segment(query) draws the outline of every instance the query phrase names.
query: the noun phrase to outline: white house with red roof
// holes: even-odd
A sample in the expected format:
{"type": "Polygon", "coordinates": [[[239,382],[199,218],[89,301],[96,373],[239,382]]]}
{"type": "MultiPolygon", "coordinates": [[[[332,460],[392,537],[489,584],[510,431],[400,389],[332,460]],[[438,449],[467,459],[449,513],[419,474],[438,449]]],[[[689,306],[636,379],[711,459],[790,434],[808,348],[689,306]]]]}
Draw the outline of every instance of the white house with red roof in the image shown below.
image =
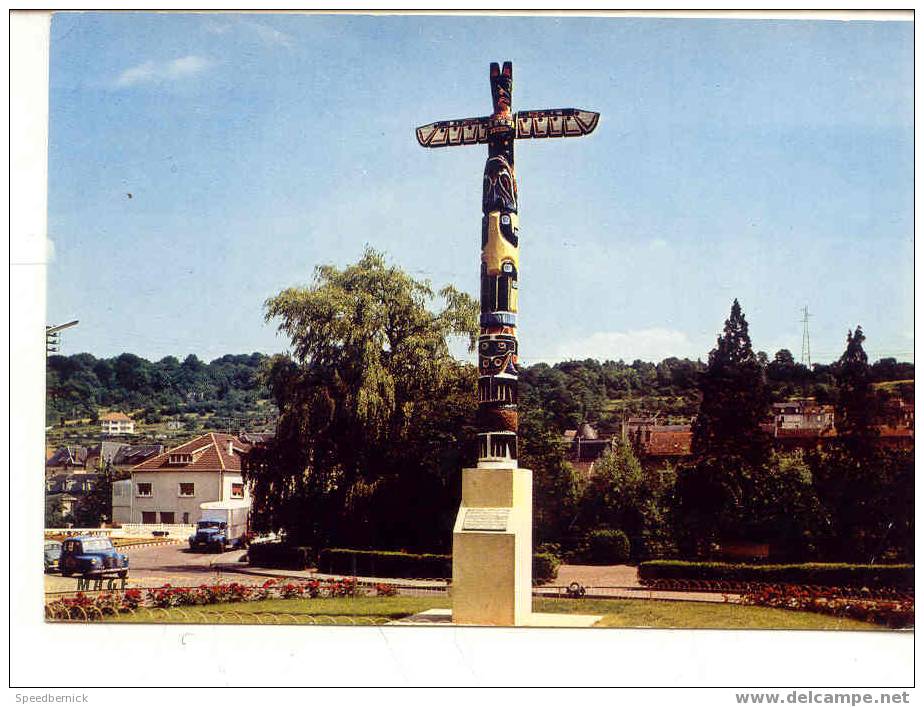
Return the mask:
{"type": "Polygon", "coordinates": [[[242,458],[252,446],[234,435],[213,432],[205,434],[191,441],[144,461],[131,469],[132,479],[130,506],[131,523],[152,524],[195,524],[201,517],[200,505],[204,502],[239,500],[250,500],[249,492],[242,476],[242,458]]]}
{"type": "Polygon", "coordinates": [[[123,412],[113,411],[100,416],[99,420],[102,434],[108,435],[134,434],[134,420],[123,412]]]}

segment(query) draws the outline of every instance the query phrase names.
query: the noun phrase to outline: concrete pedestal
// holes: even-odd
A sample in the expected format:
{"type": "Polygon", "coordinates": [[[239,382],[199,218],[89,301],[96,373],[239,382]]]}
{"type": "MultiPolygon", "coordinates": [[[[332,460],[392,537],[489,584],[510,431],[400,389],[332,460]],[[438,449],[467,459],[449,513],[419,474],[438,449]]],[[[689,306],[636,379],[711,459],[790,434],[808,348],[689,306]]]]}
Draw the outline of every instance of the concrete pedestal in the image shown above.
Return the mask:
{"type": "Polygon", "coordinates": [[[526,468],[464,468],[462,483],[462,502],[453,531],[452,623],[457,624],[513,626],[529,626],[532,609],[532,472],[526,468]]]}
{"type": "MultiPolygon", "coordinates": [[[[602,615],[537,613],[533,612],[526,623],[517,625],[538,628],[579,628],[592,627],[604,617],[602,615]]],[[[447,626],[453,623],[452,612],[447,609],[431,609],[408,617],[389,622],[393,625],[435,626],[447,626]]]]}

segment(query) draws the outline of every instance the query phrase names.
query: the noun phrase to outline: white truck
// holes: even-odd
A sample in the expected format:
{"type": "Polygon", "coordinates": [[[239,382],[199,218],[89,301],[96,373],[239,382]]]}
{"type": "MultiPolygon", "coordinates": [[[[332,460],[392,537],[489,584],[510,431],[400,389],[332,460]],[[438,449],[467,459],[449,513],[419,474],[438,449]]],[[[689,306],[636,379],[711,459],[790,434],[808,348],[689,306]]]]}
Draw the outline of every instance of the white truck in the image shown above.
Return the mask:
{"type": "Polygon", "coordinates": [[[197,524],[196,533],[189,537],[190,550],[221,552],[227,549],[246,546],[250,507],[250,500],[226,501],[205,502],[200,505],[202,515],[197,524]]]}

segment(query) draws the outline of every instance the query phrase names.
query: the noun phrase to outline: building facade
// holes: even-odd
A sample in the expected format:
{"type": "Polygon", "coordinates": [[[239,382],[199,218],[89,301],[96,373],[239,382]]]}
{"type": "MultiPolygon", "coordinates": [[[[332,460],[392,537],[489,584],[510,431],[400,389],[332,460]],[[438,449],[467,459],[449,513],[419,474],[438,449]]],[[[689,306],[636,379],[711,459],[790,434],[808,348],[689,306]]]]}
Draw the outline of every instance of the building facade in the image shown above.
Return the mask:
{"type": "Polygon", "coordinates": [[[145,461],[132,468],[129,522],[143,524],[195,524],[201,517],[200,505],[204,502],[236,500],[249,500],[250,496],[242,475],[242,459],[250,451],[250,445],[240,440],[237,436],[218,433],[208,433],[145,461]]]}

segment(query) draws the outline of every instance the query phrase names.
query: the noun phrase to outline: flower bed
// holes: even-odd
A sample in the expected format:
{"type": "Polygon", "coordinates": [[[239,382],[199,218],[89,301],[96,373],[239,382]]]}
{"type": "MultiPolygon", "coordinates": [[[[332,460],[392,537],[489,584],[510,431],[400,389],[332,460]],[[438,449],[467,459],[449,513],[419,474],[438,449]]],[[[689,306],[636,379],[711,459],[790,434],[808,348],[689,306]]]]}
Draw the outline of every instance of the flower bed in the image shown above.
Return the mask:
{"type": "Polygon", "coordinates": [[[912,596],[896,594],[894,598],[883,598],[846,596],[837,588],[794,585],[765,585],[759,589],[747,593],[739,599],[742,604],[767,607],[816,612],[838,617],[851,618],[887,626],[891,628],[911,628],[914,624],[914,601],[912,596]]]}
{"type": "Polygon", "coordinates": [[[670,591],[716,592],[726,594],[745,594],[759,592],[767,588],[779,588],[789,586],[801,586],[816,592],[824,592],[828,595],[846,598],[857,598],[875,600],[914,600],[914,591],[883,587],[874,588],[847,586],[836,587],[804,584],[796,585],[789,583],[774,583],[751,581],[690,579],[652,579],[640,581],[644,587],[651,590],[670,591]]]}
{"type": "Polygon", "coordinates": [[[169,584],[147,590],[129,589],[122,592],[106,592],[92,597],[80,592],[73,597],[59,599],[48,603],[45,608],[46,619],[55,620],[100,620],[107,616],[134,611],[140,608],[164,608],[281,599],[332,597],[397,596],[398,588],[393,584],[378,583],[370,587],[360,586],[354,578],[318,580],[269,579],[261,585],[247,585],[238,583],[202,585],[198,587],[174,587],[169,584]]]}

